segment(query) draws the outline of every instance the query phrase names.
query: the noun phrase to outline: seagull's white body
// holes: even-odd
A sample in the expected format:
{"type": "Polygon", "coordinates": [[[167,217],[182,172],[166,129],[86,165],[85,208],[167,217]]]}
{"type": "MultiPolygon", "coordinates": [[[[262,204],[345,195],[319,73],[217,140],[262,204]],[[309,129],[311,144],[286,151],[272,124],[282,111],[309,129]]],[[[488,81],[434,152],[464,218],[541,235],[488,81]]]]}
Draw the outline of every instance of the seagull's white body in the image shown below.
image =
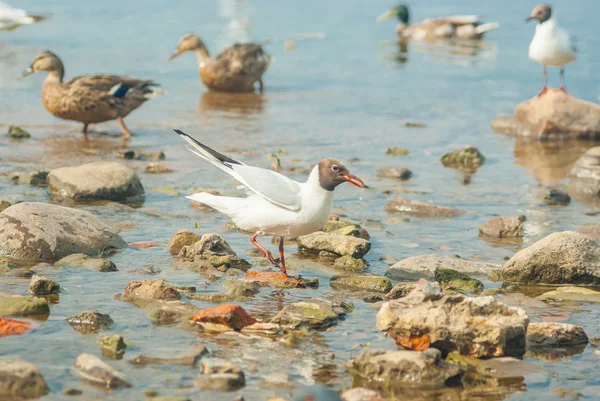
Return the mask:
{"type": "Polygon", "coordinates": [[[15,8],[5,3],[0,2],[0,30],[11,30],[16,28],[22,25],[32,24],[44,18],[45,17],[32,15],[26,11],[21,9],[15,8]]]}
{"type": "Polygon", "coordinates": [[[529,58],[545,66],[561,67],[575,60],[576,58],[576,48],[572,39],[566,31],[557,26],[555,19],[552,17],[545,22],[537,24],[535,34],[529,46],[529,58]]]}

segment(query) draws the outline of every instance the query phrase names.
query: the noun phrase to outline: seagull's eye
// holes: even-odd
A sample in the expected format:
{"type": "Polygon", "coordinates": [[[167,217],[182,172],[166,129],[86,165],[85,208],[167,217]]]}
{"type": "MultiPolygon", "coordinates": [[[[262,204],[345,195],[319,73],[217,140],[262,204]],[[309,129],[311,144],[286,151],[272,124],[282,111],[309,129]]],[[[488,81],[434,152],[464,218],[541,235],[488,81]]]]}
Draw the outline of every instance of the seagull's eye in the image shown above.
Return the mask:
{"type": "Polygon", "coordinates": [[[331,166],[332,171],[337,172],[339,171],[339,167],[338,166],[334,164],[334,165],[331,166]]]}

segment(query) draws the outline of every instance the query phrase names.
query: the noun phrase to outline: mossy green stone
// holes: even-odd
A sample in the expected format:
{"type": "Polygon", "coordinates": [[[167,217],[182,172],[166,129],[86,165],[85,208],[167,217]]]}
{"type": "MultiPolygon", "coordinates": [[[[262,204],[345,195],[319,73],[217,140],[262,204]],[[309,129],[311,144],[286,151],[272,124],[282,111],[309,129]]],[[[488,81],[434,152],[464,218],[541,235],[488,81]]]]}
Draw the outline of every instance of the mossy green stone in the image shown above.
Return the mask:
{"type": "Polygon", "coordinates": [[[360,291],[373,291],[385,293],[389,292],[393,288],[389,278],[380,276],[344,276],[342,277],[333,277],[330,281],[331,287],[335,289],[342,289],[360,291]]]}
{"type": "Polygon", "coordinates": [[[45,299],[32,296],[0,296],[0,315],[19,315],[23,316],[36,315],[46,315],[50,313],[50,310],[47,302],[45,299]]]}
{"type": "Polygon", "coordinates": [[[474,279],[465,274],[452,269],[448,269],[438,266],[435,271],[434,278],[444,289],[453,290],[460,293],[469,293],[478,294],[482,292],[484,288],[484,286],[482,282],[476,279],[474,279]]]}

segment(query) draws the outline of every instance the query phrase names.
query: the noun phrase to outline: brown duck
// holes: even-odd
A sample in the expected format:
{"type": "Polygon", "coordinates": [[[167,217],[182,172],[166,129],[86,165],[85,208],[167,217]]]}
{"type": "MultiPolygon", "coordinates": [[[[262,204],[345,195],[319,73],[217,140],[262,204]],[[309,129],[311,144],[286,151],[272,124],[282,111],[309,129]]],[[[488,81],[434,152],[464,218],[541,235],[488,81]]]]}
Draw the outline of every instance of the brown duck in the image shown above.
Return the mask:
{"type": "Polygon", "coordinates": [[[190,33],[183,36],[180,40],[177,49],[170,57],[170,61],[186,51],[194,51],[197,55],[200,77],[203,82],[210,90],[230,92],[254,92],[254,82],[258,82],[260,93],[264,88],[262,77],[269,65],[271,58],[263,49],[261,44],[248,43],[242,44],[235,44],[221,52],[216,58],[211,58],[207,49],[202,40],[194,34],[190,33]]]}
{"type": "Polygon", "coordinates": [[[159,85],[149,80],[142,80],[125,76],[105,75],[89,75],[77,77],[67,82],[63,82],[64,74],[64,67],[62,61],[53,52],[45,51],[36,56],[29,68],[24,71],[22,75],[26,76],[39,71],[47,71],[48,75],[44,81],[42,91],[42,102],[46,109],[55,116],[62,119],[78,121],[84,124],[82,133],[87,134],[89,124],[114,120],[118,121],[122,129],[124,139],[130,138],[131,133],[124,123],[123,118],[143,104],[148,99],[159,96],[165,92],[154,88],[159,85]]]}

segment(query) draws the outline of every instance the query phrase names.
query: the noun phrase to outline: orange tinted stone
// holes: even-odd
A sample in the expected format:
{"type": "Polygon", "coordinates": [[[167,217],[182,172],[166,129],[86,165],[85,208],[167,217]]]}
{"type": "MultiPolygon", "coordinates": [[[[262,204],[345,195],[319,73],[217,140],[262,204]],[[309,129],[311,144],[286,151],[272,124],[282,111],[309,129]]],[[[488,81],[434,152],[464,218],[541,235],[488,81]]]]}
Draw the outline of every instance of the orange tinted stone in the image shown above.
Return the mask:
{"type": "Polygon", "coordinates": [[[252,271],[245,274],[244,279],[248,280],[257,281],[264,286],[268,286],[270,285],[281,288],[305,288],[306,284],[302,280],[292,277],[286,275],[282,273],[276,272],[262,272],[252,271]]]}
{"type": "Polygon", "coordinates": [[[8,336],[13,335],[21,335],[29,331],[35,327],[30,323],[22,321],[12,319],[8,319],[0,316],[0,337],[8,336]]]}
{"type": "Polygon", "coordinates": [[[194,316],[194,321],[200,323],[212,323],[224,325],[236,330],[241,330],[243,327],[251,325],[257,322],[256,319],[249,315],[241,306],[232,304],[224,304],[217,307],[201,310],[194,316]]]}
{"type": "Polygon", "coordinates": [[[429,348],[431,344],[430,338],[428,334],[421,336],[414,336],[408,337],[396,338],[396,344],[401,346],[407,349],[417,351],[423,351],[429,348]]]}
{"type": "Polygon", "coordinates": [[[158,244],[154,241],[140,241],[138,242],[134,242],[127,244],[131,247],[143,248],[156,247],[157,245],[158,244]]]}

